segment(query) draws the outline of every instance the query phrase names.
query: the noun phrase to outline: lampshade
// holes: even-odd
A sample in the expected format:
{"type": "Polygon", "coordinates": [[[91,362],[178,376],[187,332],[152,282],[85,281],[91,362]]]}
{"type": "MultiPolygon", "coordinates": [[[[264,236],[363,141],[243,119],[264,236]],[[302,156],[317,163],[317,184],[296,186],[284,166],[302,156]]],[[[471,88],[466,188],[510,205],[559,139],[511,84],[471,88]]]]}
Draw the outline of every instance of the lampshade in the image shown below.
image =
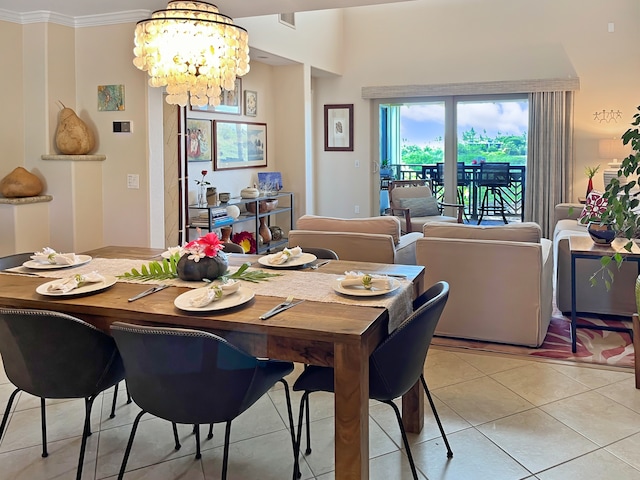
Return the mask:
{"type": "Polygon", "coordinates": [[[190,101],[193,106],[219,105],[221,90],[234,90],[236,77],[246,74],[249,70],[249,57],[248,34],[246,30],[234,24],[233,19],[220,13],[215,5],[194,1],[175,0],[168,2],[167,9],[155,11],[150,18],[137,23],[135,31],[134,66],[149,73],[149,85],[153,87],[166,87],[167,94],[166,103],[184,106],[190,101]]]}
{"type": "Polygon", "coordinates": [[[620,160],[626,157],[629,149],[623,144],[621,139],[617,138],[608,138],[599,140],[599,154],[600,158],[611,160],[610,166],[614,167],[619,166],[620,160]]]}

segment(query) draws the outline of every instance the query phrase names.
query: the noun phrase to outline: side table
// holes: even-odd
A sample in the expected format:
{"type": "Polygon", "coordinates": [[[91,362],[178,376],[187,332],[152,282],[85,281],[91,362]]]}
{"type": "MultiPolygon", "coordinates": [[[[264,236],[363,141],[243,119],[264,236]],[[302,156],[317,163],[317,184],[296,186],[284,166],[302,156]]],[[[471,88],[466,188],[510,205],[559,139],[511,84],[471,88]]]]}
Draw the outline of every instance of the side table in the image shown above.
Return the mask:
{"type": "Polygon", "coordinates": [[[595,244],[590,237],[578,236],[569,236],[569,247],[571,255],[571,329],[572,353],[576,353],[576,328],[585,328],[599,330],[617,331],[628,332],[633,336],[633,330],[629,327],[604,326],[592,325],[578,325],[576,319],[576,259],[581,258],[585,258],[598,259],[604,256],[611,256],[616,252],[624,253],[625,261],[636,261],[640,273],[640,248],[634,243],[631,251],[629,253],[624,247],[628,241],[622,238],[616,238],[610,246],[595,244]]]}

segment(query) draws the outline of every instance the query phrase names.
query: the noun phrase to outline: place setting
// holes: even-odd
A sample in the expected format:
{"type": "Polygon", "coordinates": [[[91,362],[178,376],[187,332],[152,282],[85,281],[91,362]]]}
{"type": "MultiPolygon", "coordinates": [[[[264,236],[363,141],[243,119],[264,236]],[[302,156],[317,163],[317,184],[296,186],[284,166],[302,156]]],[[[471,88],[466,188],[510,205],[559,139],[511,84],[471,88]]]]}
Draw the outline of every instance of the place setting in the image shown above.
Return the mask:
{"type": "Polygon", "coordinates": [[[174,306],[181,310],[192,312],[205,312],[230,309],[245,304],[254,298],[255,292],[251,289],[241,284],[239,280],[229,279],[225,281],[214,281],[208,286],[190,290],[178,296],[174,301],[174,306]]]}
{"type": "Polygon", "coordinates": [[[117,281],[117,277],[108,275],[104,276],[96,272],[91,272],[84,274],[76,274],[63,278],[50,281],[40,285],[36,288],[36,292],[41,295],[58,297],[61,296],[68,296],[81,295],[100,292],[114,285],[117,281]]]}
{"type": "Polygon", "coordinates": [[[74,267],[86,264],[92,260],[91,255],[86,255],[71,253],[60,253],[49,247],[45,247],[40,251],[36,252],[31,256],[31,260],[24,262],[22,266],[29,269],[42,270],[50,270],[74,267]]]}
{"type": "Polygon", "coordinates": [[[351,296],[378,296],[385,295],[394,291],[400,287],[401,283],[398,279],[382,274],[374,274],[350,271],[334,280],[332,287],[338,293],[351,296]]]}
{"type": "Polygon", "coordinates": [[[299,268],[304,267],[317,260],[317,256],[313,254],[304,252],[301,247],[298,246],[293,248],[285,248],[279,252],[263,256],[258,259],[258,263],[263,266],[271,268],[280,268],[284,269],[291,268],[299,268]]]}

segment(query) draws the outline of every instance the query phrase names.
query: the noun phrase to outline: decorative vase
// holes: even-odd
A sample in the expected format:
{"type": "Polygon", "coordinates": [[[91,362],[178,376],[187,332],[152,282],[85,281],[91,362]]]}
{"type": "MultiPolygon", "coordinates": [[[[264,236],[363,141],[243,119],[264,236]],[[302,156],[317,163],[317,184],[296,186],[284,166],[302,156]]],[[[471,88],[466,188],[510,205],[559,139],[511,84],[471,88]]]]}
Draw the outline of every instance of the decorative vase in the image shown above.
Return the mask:
{"type": "Polygon", "coordinates": [[[587,229],[589,234],[594,242],[595,243],[601,245],[610,245],[615,238],[616,232],[613,225],[609,224],[602,224],[598,222],[589,222],[587,229]]]}
{"type": "Polygon", "coordinates": [[[272,239],[271,231],[270,230],[268,226],[266,224],[264,216],[263,218],[260,218],[259,234],[262,239],[263,243],[269,243],[272,239]]]}
{"type": "Polygon", "coordinates": [[[208,206],[207,195],[207,186],[203,184],[199,184],[199,189],[197,203],[199,207],[206,207],[208,206]]]}
{"type": "Polygon", "coordinates": [[[228,260],[226,255],[221,251],[214,257],[208,257],[200,258],[198,262],[189,259],[187,254],[183,255],[179,260],[177,266],[177,273],[179,278],[186,281],[201,281],[204,279],[213,280],[225,274],[228,268],[228,260]]]}
{"type": "Polygon", "coordinates": [[[277,226],[273,226],[269,227],[270,233],[271,231],[272,240],[277,241],[281,240],[283,238],[284,234],[283,229],[282,231],[281,227],[277,226]]]}
{"type": "Polygon", "coordinates": [[[593,190],[593,181],[591,177],[589,177],[588,180],[588,182],[586,194],[588,197],[589,193],[593,190]]]}
{"type": "Polygon", "coordinates": [[[230,238],[231,238],[232,231],[232,227],[230,226],[224,226],[220,228],[221,232],[221,242],[226,243],[227,243],[231,242],[230,238]]]}

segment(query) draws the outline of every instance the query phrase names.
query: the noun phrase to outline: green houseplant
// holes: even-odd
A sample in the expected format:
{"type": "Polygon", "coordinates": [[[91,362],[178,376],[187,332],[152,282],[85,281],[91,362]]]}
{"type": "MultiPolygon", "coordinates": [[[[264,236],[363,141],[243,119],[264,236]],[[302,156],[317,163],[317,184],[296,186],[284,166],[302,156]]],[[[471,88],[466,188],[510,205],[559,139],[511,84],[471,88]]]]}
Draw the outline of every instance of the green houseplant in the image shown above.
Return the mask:
{"type": "MultiPolygon", "coordinates": [[[[600,218],[600,223],[604,224],[609,223],[613,225],[619,236],[628,239],[624,249],[631,251],[634,239],[640,238],[640,192],[638,185],[638,177],[640,173],[640,113],[636,113],[633,117],[630,128],[623,134],[621,138],[624,145],[631,144],[632,152],[622,162],[618,172],[618,176],[612,179],[607,186],[603,196],[607,202],[606,209],[600,218]],[[627,183],[621,184],[619,177],[626,177],[627,183]]],[[[624,250],[611,256],[602,257],[601,262],[602,268],[591,277],[591,283],[595,285],[597,275],[601,275],[608,290],[614,277],[614,273],[611,268],[614,263],[619,269],[625,257],[624,250]]],[[[640,276],[636,282],[636,303],[640,307],[640,276]]],[[[640,112],[640,105],[637,110],[640,112]]]]}

